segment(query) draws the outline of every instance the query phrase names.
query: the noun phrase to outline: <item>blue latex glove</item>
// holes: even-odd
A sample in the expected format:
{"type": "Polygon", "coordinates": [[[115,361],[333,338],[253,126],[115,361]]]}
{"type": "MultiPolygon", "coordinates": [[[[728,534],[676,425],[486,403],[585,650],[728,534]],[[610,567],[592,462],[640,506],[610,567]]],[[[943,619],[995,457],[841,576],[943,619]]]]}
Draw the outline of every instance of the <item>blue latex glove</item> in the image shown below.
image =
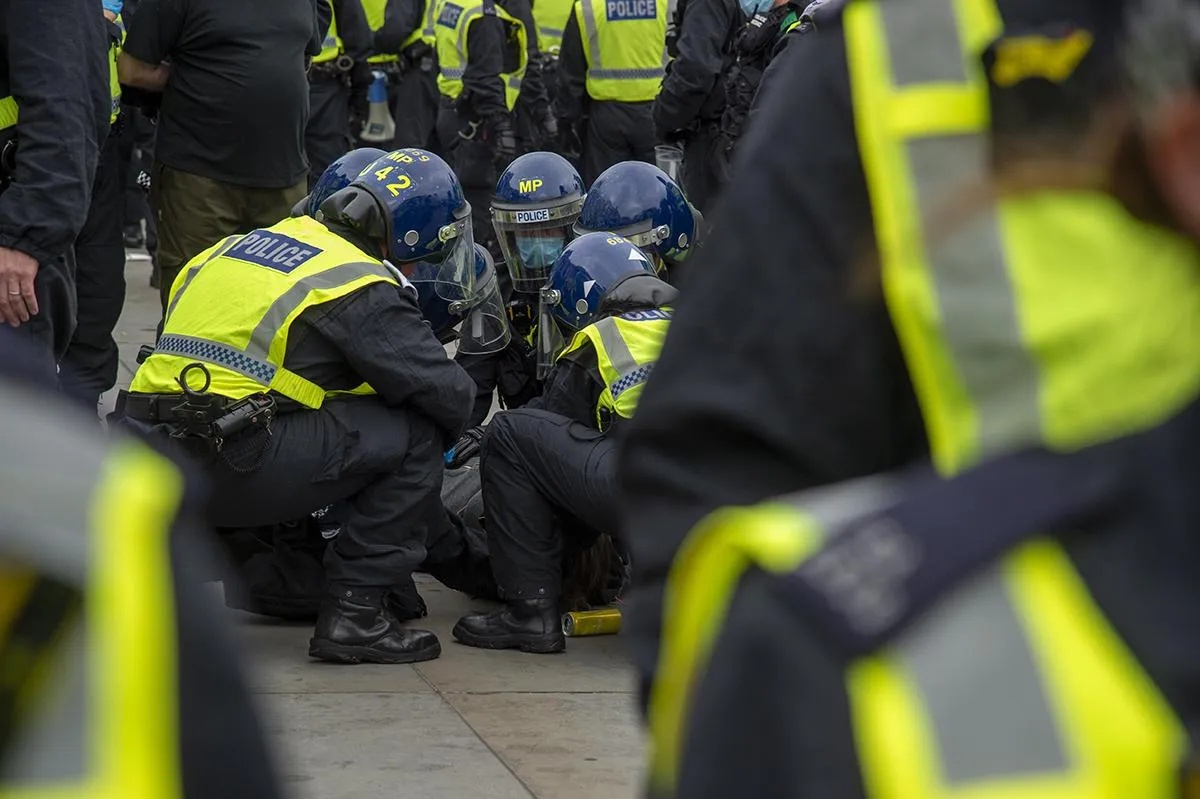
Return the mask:
{"type": "Polygon", "coordinates": [[[456,447],[452,447],[444,453],[444,462],[447,467],[454,462],[456,451],[456,447]]]}
{"type": "Polygon", "coordinates": [[[102,4],[103,10],[118,15],[121,13],[123,5],[123,0],[102,0],[102,4]]]}

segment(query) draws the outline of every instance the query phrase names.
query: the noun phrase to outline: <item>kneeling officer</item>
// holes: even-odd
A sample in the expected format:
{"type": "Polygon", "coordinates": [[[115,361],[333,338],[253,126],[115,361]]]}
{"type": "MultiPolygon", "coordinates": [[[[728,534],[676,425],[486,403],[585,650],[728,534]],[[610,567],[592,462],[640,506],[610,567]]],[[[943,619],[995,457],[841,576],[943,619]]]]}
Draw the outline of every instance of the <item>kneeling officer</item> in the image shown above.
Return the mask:
{"type": "MultiPolygon", "coordinates": [[[[426,557],[426,532],[445,521],[440,499],[443,451],[463,430],[472,406],[475,385],[444,349],[420,313],[417,293],[405,274],[417,276],[458,311],[475,305],[475,256],[468,205],[453,172],[440,158],[419,149],[392,151],[322,204],[323,223],[307,216],[286,219],[269,228],[227,238],[193,260],[172,286],[162,337],[138,371],[122,406],[126,418],[169,434],[206,461],[214,489],[212,523],[223,528],[268,525],[299,518],[338,501],[347,507],[341,531],[324,556],[329,591],[319,614],[308,654],[329,661],[403,663],[437,658],[441,646],[432,632],[403,628],[383,603],[387,589],[405,580],[426,557]]],[[[466,320],[462,336],[480,327],[466,320]]]]}
{"type": "Polygon", "coordinates": [[[570,243],[558,258],[540,297],[538,355],[542,366],[553,364],[543,394],[524,408],[498,414],[486,429],[482,445],[481,479],[492,571],[507,606],[495,612],[467,614],[452,631],[464,645],[545,653],[562,651],[566,646],[560,622],[564,554],[589,548],[603,534],[617,533],[616,442],[613,432],[634,415],[642,389],[663,346],[678,291],[656,277],[648,258],[625,237],[593,232],[570,243]]]}

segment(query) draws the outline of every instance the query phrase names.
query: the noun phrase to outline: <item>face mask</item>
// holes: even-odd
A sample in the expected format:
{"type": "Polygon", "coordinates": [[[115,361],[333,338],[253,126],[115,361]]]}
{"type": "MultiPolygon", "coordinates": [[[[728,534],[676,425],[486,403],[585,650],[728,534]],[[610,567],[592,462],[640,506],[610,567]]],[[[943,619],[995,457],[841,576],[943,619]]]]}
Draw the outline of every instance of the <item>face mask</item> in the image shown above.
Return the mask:
{"type": "Polygon", "coordinates": [[[561,253],[565,245],[565,237],[561,235],[550,237],[542,237],[524,236],[517,234],[515,238],[520,259],[525,267],[531,269],[549,269],[561,253]]]}
{"type": "Polygon", "coordinates": [[[760,13],[765,13],[772,6],[772,0],[739,0],[740,7],[747,17],[751,18],[760,13]]]}

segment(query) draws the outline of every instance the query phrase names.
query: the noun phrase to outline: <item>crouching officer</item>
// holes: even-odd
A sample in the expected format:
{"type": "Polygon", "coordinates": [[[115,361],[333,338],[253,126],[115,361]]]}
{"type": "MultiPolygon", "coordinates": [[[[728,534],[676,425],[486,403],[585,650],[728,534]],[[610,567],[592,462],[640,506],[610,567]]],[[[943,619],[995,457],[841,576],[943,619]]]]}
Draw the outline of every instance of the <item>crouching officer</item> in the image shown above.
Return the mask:
{"type": "Polygon", "coordinates": [[[647,255],[662,278],[670,282],[675,276],[672,269],[683,262],[696,245],[704,221],[700,212],[689,203],[680,187],[656,166],[638,161],[629,161],[616,164],[603,172],[591,186],[574,229],[577,234],[608,231],[629,239],[647,255]]]}
{"type": "Polygon", "coordinates": [[[107,437],[88,415],[58,398],[38,356],[8,331],[0,331],[0,511],[6,521],[0,528],[0,693],[0,790],[6,796],[92,796],[269,799],[283,794],[232,646],[202,586],[206,553],[194,526],[195,488],[171,462],[137,441],[107,437]]]}
{"type": "Polygon", "coordinates": [[[439,74],[437,82],[441,98],[437,122],[437,135],[462,182],[465,193],[475,212],[475,235],[495,254],[488,217],[488,201],[499,169],[518,155],[518,147],[512,113],[519,95],[528,60],[528,36],[533,35],[519,18],[494,0],[446,0],[440,4],[435,34],[439,74]]]}
{"type": "Polygon", "coordinates": [[[342,500],[348,509],[338,536],[324,558],[330,591],[318,617],[309,655],[330,661],[400,663],[436,658],[441,648],[432,632],[404,629],[385,607],[384,594],[424,561],[429,528],[445,521],[440,501],[443,452],[464,428],[475,391],[469,377],[452,361],[423,318],[406,271],[449,302],[474,302],[475,250],[471,235],[470,208],[449,165],[423,150],[393,151],[321,205],[324,223],[302,216],[220,242],[192,261],[172,286],[161,338],[134,378],[122,411],[137,425],[167,433],[206,462],[214,484],[213,523],[224,528],[269,525],[300,518],[342,500]]]}
{"type": "Polygon", "coordinates": [[[477,391],[471,426],[482,424],[490,411],[494,392],[498,390],[501,404],[506,409],[520,408],[542,392],[537,378],[533,344],[538,292],[545,285],[552,267],[573,235],[572,228],[579,217],[585,195],[584,185],[578,173],[565,158],[554,153],[534,152],[519,157],[510,164],[498,181],[491,205],[492,223],[512,286],[507,305],[509,319],[516,333],[504,351],[487,357],[460,352],[457,359],[476,383],[477,391]]]}
{"type": "Polygon", "coordinates": [[[453,635],[467,646],[546,653],[562,651],[566,646],[559,619],[565,553],[589,548],[599,536],[616,533],[617,517],[614,431],[634,414],[643,385],[649,377],[665,339],[677,291],[657,278],[648,258],[628,240],[611,234],[593,233],[573,241],[560,256],[541,295],[538,354],[543,366],[553,365],[544,394],[524,409],[499,414],[487,428],[482,447],[481,478],[493,574],[506,605],[502,610],[466,615],[454,626],[453,635]]]}

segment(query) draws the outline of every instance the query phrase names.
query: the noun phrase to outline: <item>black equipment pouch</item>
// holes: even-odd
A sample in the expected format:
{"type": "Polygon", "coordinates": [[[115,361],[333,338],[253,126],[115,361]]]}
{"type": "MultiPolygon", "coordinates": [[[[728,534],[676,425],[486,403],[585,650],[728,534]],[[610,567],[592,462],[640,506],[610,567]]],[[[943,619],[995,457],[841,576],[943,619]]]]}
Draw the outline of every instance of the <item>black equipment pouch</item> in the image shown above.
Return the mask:
{"type": "Polygon", "coordinates": [[[190,444],[201,444],[204,451],[210,456],[221,455],[230,468],[243,473],[256,470],[261,464],[271,432],[271,424],[276,414],[276,402],[270,395],[262,393],[249,396],[231,403],[224,398],[210,393],[211,375],[203,364],[197,362],[184,367],[176,381],[183,390],[184,400],[170,409],[173,426],[172,437],[190,444]],[[197,369],[204,375],[204,383],[198,391],[188,386],[188,374],[197,369]]]}

